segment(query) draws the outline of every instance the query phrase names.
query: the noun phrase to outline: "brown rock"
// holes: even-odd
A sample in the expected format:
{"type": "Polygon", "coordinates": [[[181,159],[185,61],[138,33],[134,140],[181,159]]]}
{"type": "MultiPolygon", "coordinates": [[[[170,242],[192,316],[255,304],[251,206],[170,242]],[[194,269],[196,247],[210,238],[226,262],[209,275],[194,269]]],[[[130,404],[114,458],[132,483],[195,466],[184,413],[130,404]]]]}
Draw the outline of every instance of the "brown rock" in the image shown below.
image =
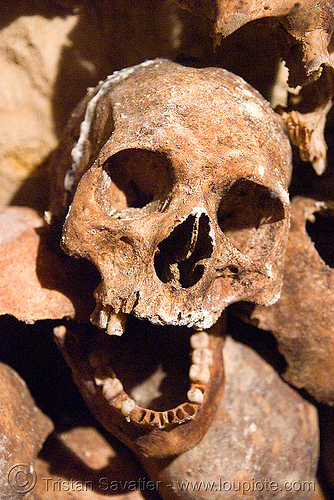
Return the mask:
{"type": "Polygon", "coordinates": [[[57,143],[71,111],[85,94],[87,87],[96,85],[98,81],[117,69],[137,63],[160,54],[171,58],[175,51],[173,47],[173,27],[176,23],[174,13],[175,7],[169,3],[156,5],[155,0],[134,3],[128,0],[113,2],[102,0],[95,2],[80,0],[74,2],[43,0],[19,0],[14,3],[2,2],[0,9],[1,24],[0,39],[1,47],[0,60],[1,68],[0,121],[0,205],[7,204],[14,196],[16,204],[26,204],[43,209],[47,205],[48,189],[45,182],[45,162],[57,143]],[[33,182],[27,181],[27,176],[33,176],[33,182]]]}
{"type": "Polygon", "coordinates": [[[24,382],[15,371],[5,364],[0,363],[0,478],[0,496],[9,500],[15,500],[22,494],[27,493],[26,498],[34,498],[32,491],[37,480],[36,474],[34,470],[34,463],[37,455],[43,445],[44,441],[53,428],[51,421],[37,408],[24,382]]]}
{"type": "Polygon", "coordinates": [[[0,210],[0,314],[9,314],[29,323],[42,319],[60,319],[65,317],[82,319],[89,319],[89,313],[93,307],[92,293],[94,289],[94,282],[93,275],[85,274],[85,266],[78,262],[74,262],[53,250],[51,245],[49,232],[44,221],[34,210],[24,207],[8,207],[0,210]],[[77,281],[80,275],[82,280],[77,281]]]}

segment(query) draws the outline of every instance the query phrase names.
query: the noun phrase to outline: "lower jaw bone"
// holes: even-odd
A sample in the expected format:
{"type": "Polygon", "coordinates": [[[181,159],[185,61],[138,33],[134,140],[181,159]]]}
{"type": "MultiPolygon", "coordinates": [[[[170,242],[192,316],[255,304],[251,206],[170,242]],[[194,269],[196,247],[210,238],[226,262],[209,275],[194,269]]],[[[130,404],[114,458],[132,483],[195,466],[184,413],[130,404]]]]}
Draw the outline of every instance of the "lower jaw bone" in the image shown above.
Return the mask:
{"type": "MultiPolygon", "coordinates": [[[[198,410],[198,406],[203,403],[206,389],[211,377],[210,368],[213,364],[213,354],[210,348],[210,336],[206,331],[193,333],[190,337],[190,345],[192,349],[192,359],[193,363],[190,367],[189,376],[191,387],[187,392],[187,402],[165,412],[157,412],[150,409],[146,409],[136,405],[135,401],[127,395],[120,380],[115,377],[111,378],[107,376],[112,370],[110,367],[106,366],[107,358],[105,351],[93,351],[89,356],[89,360],[91,367],[95,370],[94,377],[96,385],[101,386],[103,395],[109,403],[119,409],[127,421],[134,421],[139,425],[155,427],[162,429],[169,427],[174,424],[180,424],[195,418],[198,410]],[[102,377],[105,372],[105,378],[102,377]]],[[[146,392],[149,387],[145,386],[146,392]]]]}
{"type": "MultiPolygon", "coordinates": [[[[73,371],[74,378],[92,411],[105,428],[115,435],[138,453],[144,456],[160,457],[176,455],[192,448],[204,435],[210,424],[216,406],[222,394],[223,388],[223,364],[222,355],[224,320],[222,319],[207,332],[195,332],[190,337],[192,360],[189,371],[189,388],[186,392],[185,401],[174,407],[157,411],[149,407],[143,409],[123,388],[123,376],[119,378],[115,375],[113,363],[109,366],[108,351],[100,348],[91,352],[86,360],[80,360],[84,367],[81,373],[90,372],[93,385],[88,381],[88,377],[81,374],[78,359],[69,361],[69,353],[64,354],[73,371]]],[[[122,364],[128,363],[120,355],[122,364]]],[[[176,393],[180,388],[175,383],[176,393]]]]}

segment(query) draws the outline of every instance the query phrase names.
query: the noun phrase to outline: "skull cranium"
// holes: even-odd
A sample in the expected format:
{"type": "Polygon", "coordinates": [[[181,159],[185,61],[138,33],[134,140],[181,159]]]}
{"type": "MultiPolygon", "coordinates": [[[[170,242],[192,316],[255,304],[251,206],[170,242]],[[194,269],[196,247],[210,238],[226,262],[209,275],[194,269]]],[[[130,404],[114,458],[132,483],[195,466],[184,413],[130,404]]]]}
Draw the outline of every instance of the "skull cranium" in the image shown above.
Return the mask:
{"type": "Polygon", "coordinates": [[[63,244],[68,253],[89,258],[99,269],[103,280],[95,296],[102,312],[96,322],[104,322],[105,314],[131,313],[154,323],[194,326],[209,329],[229,303],[242,299],[268,304],[277,298],[281,284],[281,264],[288,228],[289,212],[286,186],[290,163],[289,145],[273,113],[261,97],[240,79],[220,69],[188,69],[169,62],[159,61],[138,69],[110,89],[97,103],[96,113],[113,113],[114,130],[101,149],[95,162],[81,180],[64,227],[63,244]]]}

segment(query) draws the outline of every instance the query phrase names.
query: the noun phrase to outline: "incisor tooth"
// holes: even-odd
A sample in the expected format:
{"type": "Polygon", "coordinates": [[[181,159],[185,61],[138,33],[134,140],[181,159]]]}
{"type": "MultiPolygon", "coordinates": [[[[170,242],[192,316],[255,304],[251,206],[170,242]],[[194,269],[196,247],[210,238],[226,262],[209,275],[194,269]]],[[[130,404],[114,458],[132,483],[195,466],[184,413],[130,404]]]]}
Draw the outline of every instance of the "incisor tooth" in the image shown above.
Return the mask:
{"type": "Polygon", "coordinates": [[[122,414],[127,417],[128,416],[129,416],[131,412],[135,409],[136,404],[135,403],[133,399],[128,398],[122,402],[121,409],[122,414]]]}
{"type": "Polygon", "coordinates": [[[190,338],[191,347],[194,349],[208,347],[209,345],[209,336],[206,332],[202,331],[203,332],[194,333],[190,338]]]}
{"type": "Polygon", "coordinates": [[[124,333],[126,321],[126,316],[125,314],[120,312],[121,313],[115,314],[116,313],[111,313],[108,320],[107,331],[108,335],[115,335],[120,336],[124,333]]]}
{"type": "Polygon", "coordinates": [[[195,348],[192,354],[192,358],[193,364],[200,365],[206,365],[211,366],[213,362],[212,352],[209,349],[205,348],[195,348]]]}
{"type": "Polygon", "coordinates": [[[207,384],[209,382],[210,378],[210,370],[208,365],[206,365],[192,364],[189,371],[189,377],[192,382],[203,384],[207,384]]]}
{"type": "Polygon", "coordinates": [[[56,337],[61,340],[64,340],[66,336],[67,330],[65,326],[63,325],[59,325],[53,329],[53,332],[56,337]]]}
{"type": "Polygon", "coordinates": [[[204,398],[203,394],[200,389],[194,388],[196,389],[190,389],[187,393],[188,400],[193,403],[200,404],[202,403],[204,398]]]}
{"type": "Polygon", "coordinates": [[[102,392],[105,398],[108,400],[115,398],[119,393],[123,391],[123,386],[121,382],[116,378],[109,378],[105,380],[103,385],[102,392]]]}
{"type": "Polygon", "coordinates": [[[109,312],[107,308],[104,307],[100,312],[97,326],[101,329],[105,329],[107,328],[109,312]]]}

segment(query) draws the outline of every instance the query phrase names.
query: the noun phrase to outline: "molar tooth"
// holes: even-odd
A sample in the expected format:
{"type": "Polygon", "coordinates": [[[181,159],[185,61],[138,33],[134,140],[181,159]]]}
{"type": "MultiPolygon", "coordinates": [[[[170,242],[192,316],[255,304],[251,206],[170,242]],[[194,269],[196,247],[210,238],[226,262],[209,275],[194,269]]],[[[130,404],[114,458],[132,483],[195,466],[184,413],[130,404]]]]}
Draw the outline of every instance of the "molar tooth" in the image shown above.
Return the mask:
{"type": "Polygon", "coordinates": [[[130,417],[129,416],[135,408],[136,406],[135,401],[129,398],[128,398],[122,402],[121,409],[122,414],[126,417],[130,417]]]}
{"type": "Polygon", "coordinates": [[[210,378],[210,370],[208,365],[192,364],[189,371],[189,377],[192,382],[203,384],[207,384],[209,382],[210,378]]]}
{"type": "Polygon", "coordinates": [[[116,408],[120,410],[123,402],[124,400],[125,397],[126,399],[125,393],[121,392],[112,400],[112,405],[116,408]]]}
{"type": "Polygon", "coordinates": [[[146,414],[146,412],[144,409],[137,406],[136,406],[134,411],[131,416],[131,419],[136,422],[141,423],[142,423],[144,418],[146,414]]]}
{"type": "Polygon", "coordinates": [[[206,365],[211,366],[213,362],[213,359],[211,350],[207,348],[195,348],[192,354],[192,358],[193,364],[198,365],[206,365]]]}
{"type": "Polygon", "coordinates": [[[115,398],[117,396],[123,391],[123,386],[119,379],[115,378],[107,378],[104,382],[102,390],[102,392],[104,396],[108,401],[115,398]]]}
{"type": "Polygon", "coordinates": [[[117,314],[113,312],[111,312],[109,316],[107,330],[108,335],[114,335],[121,336],[124,332],[127,318],[125,314],[121,312],[117,314]]]}
{"type": "Polygon", "coordinates": [[[194,349],[199,348],[204,348],[209,346],[209,336],[206,332],[202,331],[203,332],[194,333],[190,338],[191,347],[194,349]]]}
{"type": "Polygon", "coordinates": [[[188,400],[192,403],[200,404],[203,402],[204,396],[200,389],[194,388],[195,389],[190,389],[187,393],[188,400]]]}

